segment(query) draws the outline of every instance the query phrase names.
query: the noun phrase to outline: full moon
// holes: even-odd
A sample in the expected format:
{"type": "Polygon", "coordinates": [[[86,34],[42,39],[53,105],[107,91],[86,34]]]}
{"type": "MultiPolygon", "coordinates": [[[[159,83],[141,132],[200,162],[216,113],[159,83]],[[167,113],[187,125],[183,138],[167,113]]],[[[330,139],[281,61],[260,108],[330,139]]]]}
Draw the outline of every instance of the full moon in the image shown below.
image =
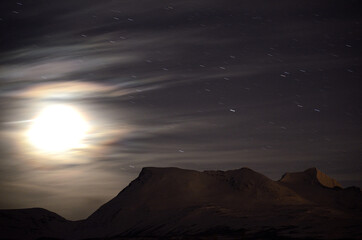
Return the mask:
{"type": "Polygon", "coordinates": [[[62,152],[82,146],[82,141],[86,135],[89,127],[87,123],[80,113],[73,107],[65,105],[51,105],[53,106],[46,107],[34,120],[28,132],[27,131],[28,138],[31,144],[40,150],[48,152],[62,152]]]}

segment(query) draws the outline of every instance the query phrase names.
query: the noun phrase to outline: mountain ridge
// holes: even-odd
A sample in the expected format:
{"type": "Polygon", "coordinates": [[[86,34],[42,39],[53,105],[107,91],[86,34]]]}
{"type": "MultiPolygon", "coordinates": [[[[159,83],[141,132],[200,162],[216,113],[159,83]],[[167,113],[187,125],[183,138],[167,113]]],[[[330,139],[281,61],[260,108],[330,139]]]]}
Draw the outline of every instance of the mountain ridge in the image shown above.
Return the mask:
{"type": "MultiPolygon", "coordinates": [[[[249,168],[243,168],[225,171],[215,170],[197,171],[171,167],[167,168],[145,167],[135,179],[112,199],[104,204],[86,219],[79,221],[72,222],[44,209],[22,210],[0,210],[0,239],[8,238],[21,239],[36,239],[42,237],[50,237],[64,239],[103,239],[107,237],[115,237],[119,239],[133,237],[154,237],[197,236],[206,234],[223,235],[242,234],[246,239],[269,229],[274,229],[273,234],[289,239],[308,237],[334,239],[345,237],[353,239],[361,234],[360,227],[356,222],[361,222],[362,207],[360,203],[362,199],[361,190],[354,188],[342,188],[337,181],[315,168],[310,168],[300,173],[286,173],[279,181],[274,181],[263,175],[249,168]],[[19,217],[22,212],[30,213],[25,216],[19,217]],[[33,224],[31,228],[27,227],[27,221],[33,224]],[[45,218],[38,217],[40,211],[45,218]],[[9,211],[13,211],[11,215],[9,220],[9,211]]],[[[265,239],[270,238],[269,232],[265,239]]]]}

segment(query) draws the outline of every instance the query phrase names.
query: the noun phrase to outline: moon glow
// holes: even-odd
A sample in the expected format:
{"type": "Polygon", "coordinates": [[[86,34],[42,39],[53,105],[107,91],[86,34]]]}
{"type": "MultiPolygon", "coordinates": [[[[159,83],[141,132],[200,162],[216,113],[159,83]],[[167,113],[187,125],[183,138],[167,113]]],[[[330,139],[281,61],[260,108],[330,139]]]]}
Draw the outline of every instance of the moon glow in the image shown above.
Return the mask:
{"type": "Polygon", "coordinates": [[[32,145],[40,150],[47,152],[53,152],[57,153],[67,151],[81,146],[89,127],[82,115],[73,107],[65,105],[51,105],[53,106],[46,107],[34,120],[27,134],[28,139],[32,145]]]}

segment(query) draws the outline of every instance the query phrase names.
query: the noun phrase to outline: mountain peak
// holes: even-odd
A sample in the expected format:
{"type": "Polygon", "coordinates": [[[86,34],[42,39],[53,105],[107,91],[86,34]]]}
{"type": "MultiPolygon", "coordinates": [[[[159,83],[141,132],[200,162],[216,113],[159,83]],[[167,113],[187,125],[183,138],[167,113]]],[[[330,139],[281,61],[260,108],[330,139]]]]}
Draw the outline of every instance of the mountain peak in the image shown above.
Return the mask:
{"type": "Polygon", "coordinates": [[[312,167],[307,169],[303,172],[305,173],[312,176],[316,176],[318,173],[322,173],[319,169],[315,167],[312,167]]]}
{"type": "Polygon", "coordinates": [[[324,187],[332,188],[337,187],[341,188],[342,186],[334,179],[330,177],[315,167],[311,167],[313,168],[309,168],[302,172],[288,173],[284,174],[280,180],[280,182],[292,184],[305,184],[320,185],[324,187]]]}
{"type": "Polygon", "coordinates": [[[311,167],[307,169],[303,172],[311,172],[320,171],[318,168],[314,167],[311,167]]]}

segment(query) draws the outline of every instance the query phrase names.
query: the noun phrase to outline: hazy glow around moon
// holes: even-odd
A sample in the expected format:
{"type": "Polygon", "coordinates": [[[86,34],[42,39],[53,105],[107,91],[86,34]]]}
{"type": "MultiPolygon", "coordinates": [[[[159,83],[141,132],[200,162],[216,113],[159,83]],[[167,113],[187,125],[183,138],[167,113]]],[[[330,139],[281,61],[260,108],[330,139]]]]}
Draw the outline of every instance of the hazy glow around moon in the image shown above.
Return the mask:
{"type": "Polygon", "coordinates": [[[81,146],[81,143],[85,136],[89,127],[87,123],[79,112],[72,107],[64,105],[53,105],[46,108],[35,118],[33,123],[27,133],[30,143],[40,150],[48,152],[60,152],[69,150],[81,146]]]}

